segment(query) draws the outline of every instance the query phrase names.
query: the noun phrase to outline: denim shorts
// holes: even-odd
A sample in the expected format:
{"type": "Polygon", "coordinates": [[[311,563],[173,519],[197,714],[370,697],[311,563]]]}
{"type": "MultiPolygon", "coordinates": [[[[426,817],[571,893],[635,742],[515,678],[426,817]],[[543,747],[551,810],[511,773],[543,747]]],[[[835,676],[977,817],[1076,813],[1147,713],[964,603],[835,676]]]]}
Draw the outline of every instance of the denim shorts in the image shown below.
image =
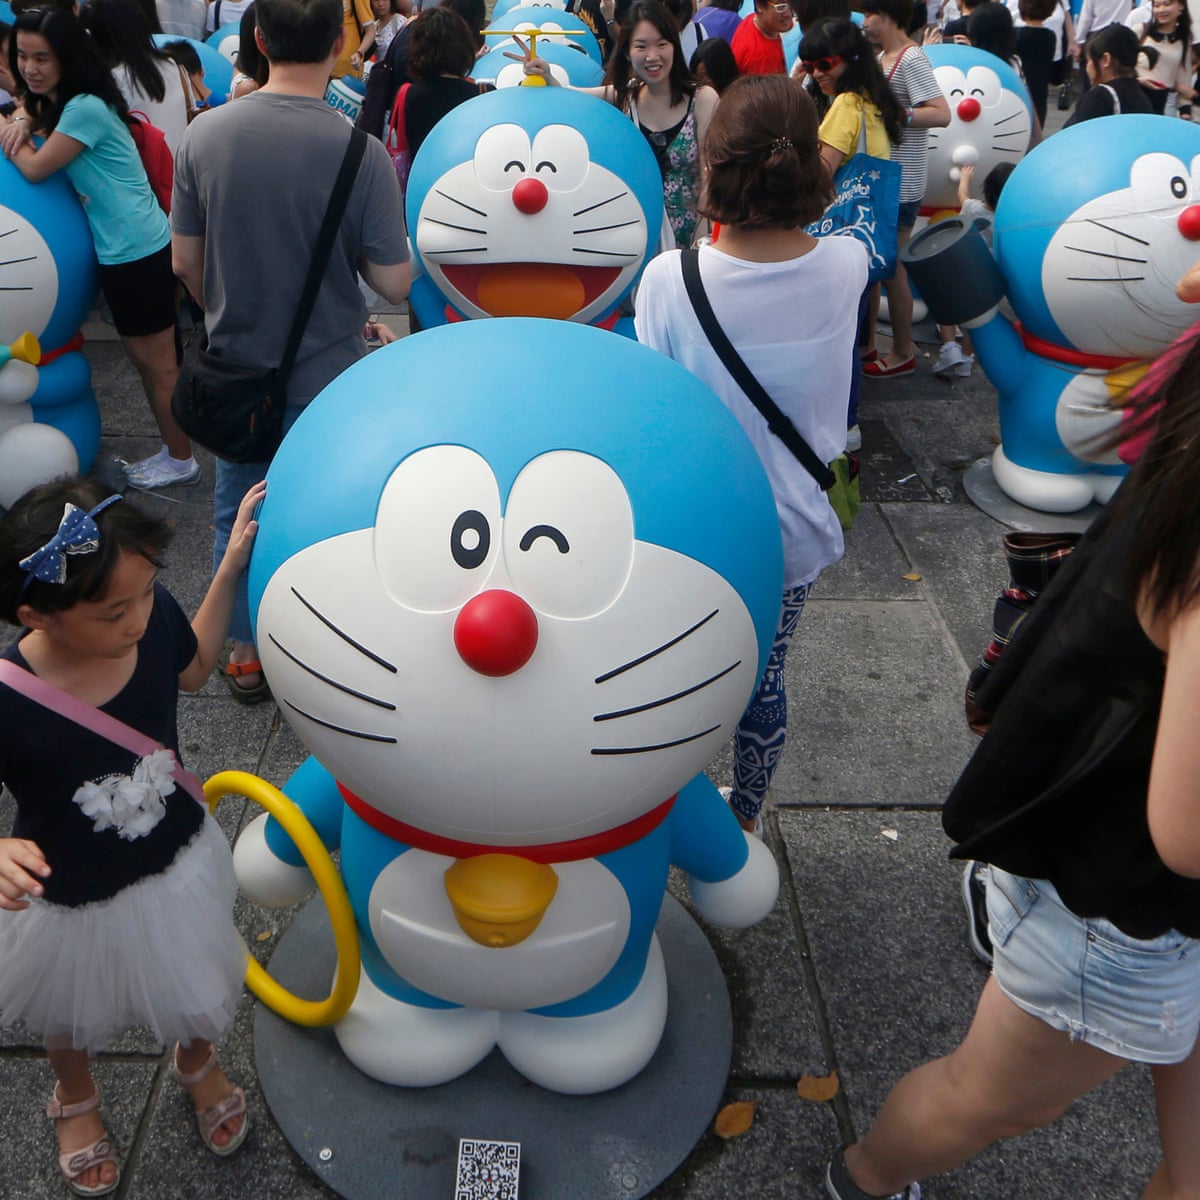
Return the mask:
{"type": "Polygon", "coordinates": [[[992,866],[987,887],[989,930],[994,952],[994,976],[1006,996],[1026,1012],[1081,1041],[1121,1058],[1152,1064],[1180,1063],[1190,1055],[1200,1029],[1200,942],[1175,931],[1147,940],[1132,938],[1103,918],[1082,919],[1069,910],[1049,882],[1016,876],[992,866]]]}
{"type": "Polygon", "coordinates": [[[909,230],[914,227],[918,217],[922,200],[919,198],[914,201],[900,202],[898,226],[899,230],[909,230]]]}

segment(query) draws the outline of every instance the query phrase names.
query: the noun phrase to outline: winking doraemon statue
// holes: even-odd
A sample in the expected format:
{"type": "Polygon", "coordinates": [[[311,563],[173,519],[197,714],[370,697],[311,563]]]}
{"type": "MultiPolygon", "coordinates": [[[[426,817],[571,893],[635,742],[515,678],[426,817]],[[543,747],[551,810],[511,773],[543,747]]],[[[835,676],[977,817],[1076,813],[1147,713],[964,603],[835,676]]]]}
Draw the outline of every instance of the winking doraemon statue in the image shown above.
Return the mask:
{"type": "MultiPolygon", "coordinates": [[[[360,361],[330,385],[301,417],[272,463],[249,580],[263,662],[282,710],[313,754],[286,785],[328,846],[336,847],[364,949],[358,998],[335,1029],[346,1055],[367,1074],[398,1085],[433,1085],[459,1076],[497,1047],[525,1077],[555,1091],[592,1094],[631,1079],[651,1058],[666,1022],[666,980],[654,930],[671,862],[687,871],[693,901],[708,919],[738,928],[763,918],[775,903],[776,863],[761,842],[744,833],[702,769],[730,734],[756,684],[777,623],[782,568],[778,524],[770,489],[753,449],[720,401],[679,365],[627,339],[567,321],[475,321],[425,332],[360,361]]],[[[265,817],[247,827],[234,852],[242,887],[261,903],[292,904],[313,884],[281,830],[265,817]]]]}

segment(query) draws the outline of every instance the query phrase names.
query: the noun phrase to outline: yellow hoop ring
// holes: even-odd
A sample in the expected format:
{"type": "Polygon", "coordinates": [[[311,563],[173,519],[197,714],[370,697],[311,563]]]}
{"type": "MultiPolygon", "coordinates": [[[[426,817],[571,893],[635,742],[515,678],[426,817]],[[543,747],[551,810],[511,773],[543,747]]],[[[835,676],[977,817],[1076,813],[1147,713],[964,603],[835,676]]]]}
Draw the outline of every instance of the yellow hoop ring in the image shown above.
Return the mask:
{"type": "Polygon", "coordinates": [[[322,1001],[306,1001],[280,985],[252,955],[248,957],[246,984],[257,998],[285,1019],[310,1028],[333,1024],[348,1012],[358,988],[361,960],[355,920],[345,887],[329,853],[303,812],[284,793],[260,777],[242,771],[224,771],[212,776],[203,786],[209,809],[214,812],[220,800],[229,793],[243,795],[258,804],[277,820],[299,850],[314,878],[329,913],[337,954],[336,977],[329,997],[322,1001]]]}

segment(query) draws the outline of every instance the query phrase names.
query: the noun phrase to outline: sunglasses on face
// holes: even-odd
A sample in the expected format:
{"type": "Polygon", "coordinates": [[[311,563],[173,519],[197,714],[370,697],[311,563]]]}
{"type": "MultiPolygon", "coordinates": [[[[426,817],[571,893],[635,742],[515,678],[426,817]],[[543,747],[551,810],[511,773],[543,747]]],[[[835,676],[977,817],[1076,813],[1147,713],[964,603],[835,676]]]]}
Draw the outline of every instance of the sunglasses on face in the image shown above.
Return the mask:
{"type": "Polygon", "coordinates": [[[789,13],[792,11],[790,3],[784,2],[782,3],[772,3],[770,6],[774,11],[781,14],[789,13]]]}
{"type": "Polygon", "coordinates": [[[816,72],[828,73],[844,61],[841,57],[837,55],[809,60],[801,60],[801,67],[810,74],[816,72]]]}

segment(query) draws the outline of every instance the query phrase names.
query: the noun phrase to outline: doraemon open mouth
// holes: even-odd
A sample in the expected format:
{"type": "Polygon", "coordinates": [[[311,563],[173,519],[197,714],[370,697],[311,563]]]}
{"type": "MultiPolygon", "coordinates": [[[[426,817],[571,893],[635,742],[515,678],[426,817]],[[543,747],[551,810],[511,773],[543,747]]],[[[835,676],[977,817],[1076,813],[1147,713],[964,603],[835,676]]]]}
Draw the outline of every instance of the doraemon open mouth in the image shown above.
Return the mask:
{"type": "Polygon", "coordinates": [[[621,271],[619,267],[568,266],[564,264],[528,262],[522,263],[440,265],[446,281],[470,303],[492,316],[519,316],[570,319],[594,302],[613,286],[621,271]]]}

